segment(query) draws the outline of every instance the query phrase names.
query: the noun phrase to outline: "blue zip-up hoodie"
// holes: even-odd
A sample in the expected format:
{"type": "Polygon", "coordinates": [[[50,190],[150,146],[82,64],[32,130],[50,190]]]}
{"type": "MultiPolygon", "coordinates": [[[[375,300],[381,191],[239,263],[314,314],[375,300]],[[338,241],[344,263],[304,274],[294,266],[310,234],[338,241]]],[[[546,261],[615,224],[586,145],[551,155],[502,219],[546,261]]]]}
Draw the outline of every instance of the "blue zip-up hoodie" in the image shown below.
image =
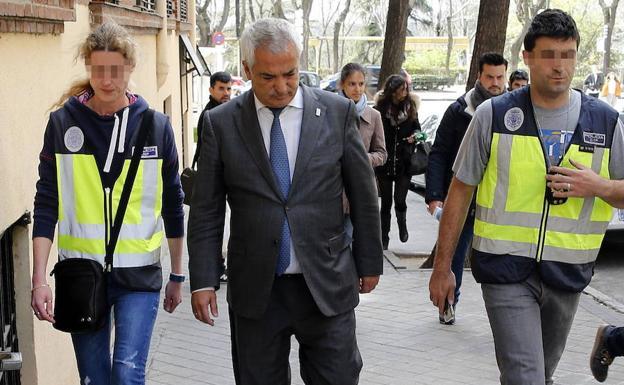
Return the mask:
{"type": "MultiPolygon", "coordinates": [[[[121,172],[124,160],[124,153],[118,151],[119,145],[118,141],[123,138],[126,149],[130,139],[138,128],[141,114],[148,109],[148,104],[143,98],[137,95],[135,101],[127,107],[109,116],[101,116],[80,101],[75,97],[71,97],[60,110],[51,114],[66,114],[83,129],[85,143],[88,143],[94,155],[104,187],[112,187],[121,172]],[[113,133],[117,134],[113,139],[113,133]]],[[[44,138],[43,148],[40,154],[39,177],[34,204],[34,214],[33,237],[44,237],[53,239],[58,216],[58,193],[54,143],[55,119],[50,118],[44,138]]],[[[163,164],[162,175],[163,180],[162,217],[167,238],[177,238],[184,236],[184,215],[182,203],[183,197],[178,170],[178,160],[173,131],[167,117],[156,112],[155,119],[165,119],[163,164]]],[[[154,281],[145,288],[156,288],[154,281]]]]}

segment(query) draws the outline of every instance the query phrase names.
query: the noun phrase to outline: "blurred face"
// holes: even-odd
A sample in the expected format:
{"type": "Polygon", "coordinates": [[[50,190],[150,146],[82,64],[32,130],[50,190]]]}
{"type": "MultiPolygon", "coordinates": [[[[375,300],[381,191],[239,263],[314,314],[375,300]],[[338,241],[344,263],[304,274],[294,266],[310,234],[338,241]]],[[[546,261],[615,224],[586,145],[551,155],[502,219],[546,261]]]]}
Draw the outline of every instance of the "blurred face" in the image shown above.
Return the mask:
{"type": "Polygon", "coordinates": [[[350,99],[357,103],[361,98],[365,90],[366,83],[364,74],[359,71],[353,71],[341,84],[341,88],[346,96],[350,99]]]}
{"type": "Polygon", "coordinates": [[[518,88],[528,85],[528,81],[526,80],[520,79],[516,79],[510,84],[510,88],[512,91],[518,88]]]}
{"type": "Polygon", "coordinates": [[[567,39],[565,40],[543,36],[536,39],[536,44],[532,51],[523,51],[523,58],[530,70],[531,82],[531,88],[545,97],[554,98],[563,94],[567,93],[575,72],[577,47],[575,39],[567,39]]]}
{"type": "Polygon", "coordinates": [[[504,92],[506,83],[506,68],[504,64],[496,66],[487,64],[484,64],[482,70],[479,74],[478,78],[481,84],[488,92],[494,96],[502,94],[504,92]]]}
{"type": "Polygon", "coordinates": [[[209,87],[209,91],[213,99],[214,99],[220,103],[226,102],[230,100],[232,89],[232,82],[225,83],[220,81],[216,81],[214,87],[209,87]]]}
{"type": "Polygon", "coordinates": [[[298,87],[299,77],[298,67],[299,63],[299,56],[294,45],[289,44],[285,51],[276,54],[271,52],[268,48],[262,47],[255,48],[254,57],[254,64],[251,69],[246,62],[243,62],[244,69],[248,79],[252,80],[252,88],[255,95],[262,103],[268,107],[275,108],[285,107],[293,99],[298,87]]]}
{"type": "Polygon", "coordinates": [[[404,84],[404,85],[400,87],[394,92],[392,96],[392,100],[394,104],[399,104],[405,100],[408,94],[407,85],[408,84],[404,84]]]}
{"type": "Polygon", "coordinates": [[[115,105],[121,103],[125,103],[126,99],[125,93],[128,87],[130,76],[134,68],[126,60],[121,53],[108,51],[94,51],[86,61],[86,65],[89,75],[90,83],[94,91],[93,100],[99,103],[111,105],[115,105]]]}

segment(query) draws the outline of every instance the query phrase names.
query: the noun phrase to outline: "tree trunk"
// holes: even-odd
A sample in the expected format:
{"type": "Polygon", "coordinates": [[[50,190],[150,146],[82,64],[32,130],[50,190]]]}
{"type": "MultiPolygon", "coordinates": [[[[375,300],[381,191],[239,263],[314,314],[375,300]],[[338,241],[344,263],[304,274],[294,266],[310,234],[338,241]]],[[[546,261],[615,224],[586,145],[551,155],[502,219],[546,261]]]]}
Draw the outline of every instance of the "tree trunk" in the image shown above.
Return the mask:
{"type": "Polygon", "coordinates": [[[204,0],[204,3],[197,2],[196,11],[196,23],[199,30],[199,35],[200,39],[199,44],[201,46],[207,46],[211,44],[210,39],[210,27],[211,19],[207,12],[207,9],[211,1],[212,0],[204,0]]]}
{"type": "Polygon", "coordinates": [[[256,20],[253,4],[253,2],[252,0],[248,0],[249,12],[250,18],[252,23],[254,23],[256,20]]]}
{"type": "Polygon", "coordinates": [[[604,43],[604,48],[603,67],[602,72],[606,75],[610,70],[611,48],[612,38],[619,0],[612,0],[611,6],[606,6],[604,0],[599,0],[599,2],[603,12],[604,24],[607,28],[606,35],[604,43]]]}
{"type": "Polygon", "coordinates": [[[282,1],[283,0],[274,0],[273,7],[273,11],[272,16],[276,18],[286,19],[283,8],[282,1]]]}
{"type": "Polygon", "coordinates": [[[338,72],[341,66],[341,63],[339,57],[339,40],[341,28],[348,14],[350,7],[351,0],[346,0],[345,6],[334,24],[333,39],[333,44],[332,48],[333,52],[333,72],[338,72]]]}
{"type": "Polygon", "coordinates": [[[450,61],[452,53],[453,45],[452,16],[453,18],[453,0],[449,0],[449,14],[447,18],[448,40],[447,44],[446,65],[446,75],[449,76],[450,74],[450,61]]]}
{"type": "Polygon", "coordinates": [[[518,20],[522,25],[522,31],[513,42],[510,48],[509,70],[513,71],[517,69],[520,59],[520,51],[522,47],[524,39],[532,20],[539,11],[543,9],[549,8],[550,0],[537,0],[537,4],[533,4],[533,0],[516,0],[516,15],[518,20]]]}
{"type": "Polygon", "coordinates": [[[222,32],[224,29],[228,19],[230,7],[230,0],[224,0],[223,10],[222,12],[220,21],[216,28],[211,31],[211,35],[215,32],[222,32]]]}
{"type": "Polygon", "coordinates": [[[479,59],[485,52],[495,52],[503,54],[505,42],[510,0],[481,0],[480,3],[476,34],[468,80],[466,86],[466,91],[472,88],[477,78],[478,66],[479,59]]]}
{"type": "Polygon", "coordinates": [[[378,90],[381,89],[386,78],[391,75],[399,73],[404,59],[405,46],[407,29],[407,21],[413,5],[413,2],[409,0],[394,0],[389,3],[387,17],[386,28],[380,74],[378,80],[378,90]]]}
{"type": "Polygon", "coordinates": [[[310,26],[310,16],[313,0],[302,0],[303,20],[303,47],[300,60],[300,67],[304,70],[308,70],[309,60],[309,48],[310,26]]]}

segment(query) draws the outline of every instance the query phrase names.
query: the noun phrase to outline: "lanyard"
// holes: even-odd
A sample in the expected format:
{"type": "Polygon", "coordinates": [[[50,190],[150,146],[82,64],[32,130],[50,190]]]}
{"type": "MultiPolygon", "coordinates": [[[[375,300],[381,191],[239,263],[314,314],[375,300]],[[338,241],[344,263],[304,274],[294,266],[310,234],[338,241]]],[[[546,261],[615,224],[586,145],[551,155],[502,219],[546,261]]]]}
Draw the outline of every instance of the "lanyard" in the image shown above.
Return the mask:
{"type": "MultiPolygon", "coordinates": [[[[566,153],[571,142],[572,137],[575,130],[568,131],[569,119],[569,111],[571,107],[571,90],[568,90],[568,102],[566,110],[566,120],[565,129],[560,130],[561,134],[560,143],[562,146],[557,163],[558,166],[566,153]],[[570,135],[568,140],[568,134],[570,135]]],[[[545,141],[542,132],[542,128],[537,115],[535,107],[530,97],[529,98],[532,109],[535,122],[537,126],[538,135],[542,146],[543,151],[545,152],[547,165],[548,170],[552,166],[549,154],[546,152],[545,141]]]]}

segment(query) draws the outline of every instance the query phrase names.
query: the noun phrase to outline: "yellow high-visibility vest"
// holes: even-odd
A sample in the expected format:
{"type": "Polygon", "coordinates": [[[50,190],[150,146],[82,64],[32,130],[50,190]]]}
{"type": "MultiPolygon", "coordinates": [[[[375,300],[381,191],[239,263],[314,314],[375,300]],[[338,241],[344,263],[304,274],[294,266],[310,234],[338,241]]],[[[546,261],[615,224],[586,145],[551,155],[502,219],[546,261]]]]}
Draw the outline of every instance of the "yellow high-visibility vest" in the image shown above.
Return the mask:
{"type": "MultiPolygon", "coordinates": [[[[90,154],[62,154],[56,153],[56,161],[59,204],[58,230],[59,258],[87,258],[104,263],[106,245],[118,206],[131,159],[126,159],[121,172],[112,189],[103,187],[97,165],[94,156],[90,154]]],[[[163,182],[162,177],[162,159],[141,159],[120,232],[114,255],[114,267],[137,267],[151,265],[160,261],[160,249],[163,238],[163,228],[161,216],[163,182]]]]}

